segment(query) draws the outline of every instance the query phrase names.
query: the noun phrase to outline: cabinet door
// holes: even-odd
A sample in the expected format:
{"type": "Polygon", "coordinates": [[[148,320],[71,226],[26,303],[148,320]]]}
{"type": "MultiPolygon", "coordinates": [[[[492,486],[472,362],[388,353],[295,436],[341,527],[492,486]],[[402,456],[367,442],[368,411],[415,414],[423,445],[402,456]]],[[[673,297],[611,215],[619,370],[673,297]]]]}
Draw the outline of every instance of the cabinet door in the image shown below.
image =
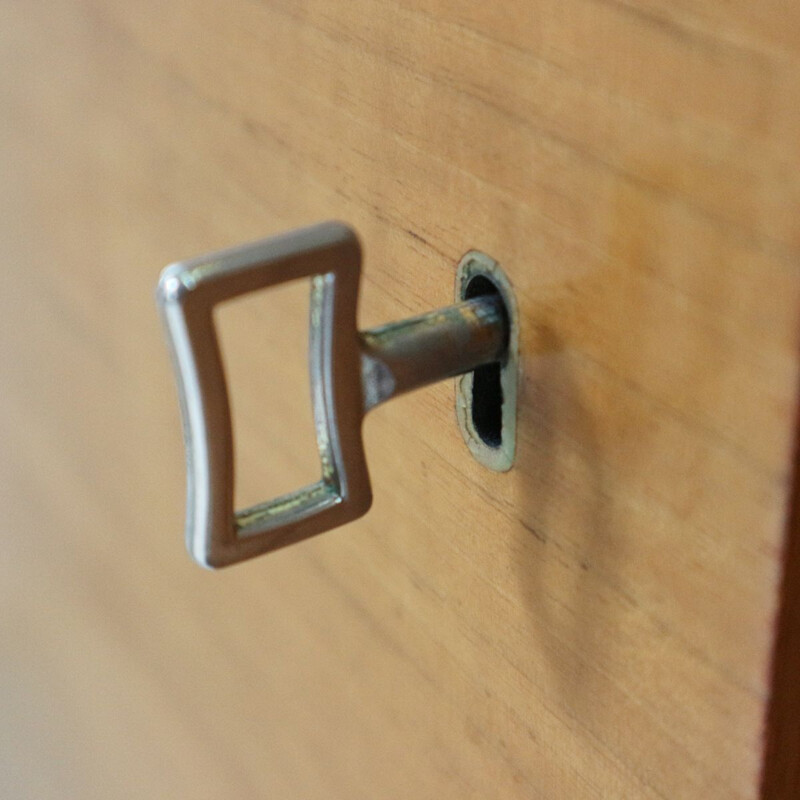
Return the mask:
{"type": "MultiPolygon", "coordinates": [[[[789,503],[795,434],[800,229],[800,5],[778,1],[540,0],[475,3],[464,0],[136,0],[0,3],[3,289],[0,293],[0,500],[4,531],[0,578],[0,770],[4,796],[47,798],[703,798],[788,797],[798,715],[791,712],[797,585],[783,575],[793,568],[789,503]],[[419,391],[375,411],[364,428],[375,506],[360,522],[214,575],[194,567],[183,549],[184,467],[177,400],[152,296],[159,269],[172,261],[333,217],[356,227],[366,250],[359,324],[364,328],[452,302],[457,260],[474,247],[500,261],[515,288],[521,318],[521,384],[515,468],[491,473],[472,459],[458,432],[451,381],[419,391]]],[[[219,315],[234,403],[238,492],[243,502],[262,499],[316,477],[306,372],[307,286],[293,287],[226,306],[219,315]]]]}

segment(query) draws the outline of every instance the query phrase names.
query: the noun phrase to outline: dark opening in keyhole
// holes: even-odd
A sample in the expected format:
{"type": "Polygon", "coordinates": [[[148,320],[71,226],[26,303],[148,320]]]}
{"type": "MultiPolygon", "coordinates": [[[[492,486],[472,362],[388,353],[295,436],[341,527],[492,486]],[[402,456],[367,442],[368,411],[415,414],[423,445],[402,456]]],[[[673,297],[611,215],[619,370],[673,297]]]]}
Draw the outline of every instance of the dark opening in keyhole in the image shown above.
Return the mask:
{"type": "MultiPolygon", "coordinates": [[[[487,446],[496,448],[502,445],[502,418],[503,396],[501,377],[501,362],[496,362],[478,368],[474,371],[471,404],[472,422],[476,432],[487,446]]],[[[464,293],[465,300],[481,296],[494,295],[501,296],[497,286],[488,278],[479,274],[470,280],[464,293]]],[[[506,320],[506,329],[508,329],[508,320],[506,320]]]]}

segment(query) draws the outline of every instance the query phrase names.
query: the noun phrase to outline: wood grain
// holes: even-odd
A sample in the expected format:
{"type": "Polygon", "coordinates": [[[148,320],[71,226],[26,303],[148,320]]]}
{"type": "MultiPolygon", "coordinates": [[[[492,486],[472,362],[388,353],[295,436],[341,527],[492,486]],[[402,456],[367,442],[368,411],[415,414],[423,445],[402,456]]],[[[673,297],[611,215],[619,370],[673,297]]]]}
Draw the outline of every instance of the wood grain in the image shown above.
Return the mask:
{"type": "Polygon", "coordinates": [[[765,798],[790,798],[800,793],[800,685],[797,680],[800,666],[800,441],[795,450],[793,482],[788,508],[786,537],[783,554],[783,574],[772,659],[771,690],[766,722],[764,763],[762,771],[761,796],[765,798]]]}
{"type": "MultiPolygon", "coordinates": [[[[761,784],[785,550],[797,403],[800,222],[800,20],[795,4],[656,0],[540,0],[503,4],[406,0],[193,0],[184,3],[55,0],[0,4],[3,291],[0,295],[0,478],[5,554],[1,562],[0,781],[8,797],[283,797],[756,798],[761,784]],[[511,277],[520,304],[522,380],[517,467],[506,475],[490,474],[472,460],[458,435],[449,383],[396,400],[370,417],[365,432],[376,503],[362,522],[214,576],[194,568],[182,549],[183,465],[176,397],[151,297],[157,274],[170,261],[326,218],[344,218],[361,233],[366,252],[360,324],[366,327],[451,302],[456,262],[471,247],[490,253],[511,277]]],[[[307,479],[314,455],[301,446],[308,422],[300,332],[305,299],[294,290],[283,298],[258,297],[224,315],[224,340],[236,388],[239,491],[251,500],[307,479]]]]}

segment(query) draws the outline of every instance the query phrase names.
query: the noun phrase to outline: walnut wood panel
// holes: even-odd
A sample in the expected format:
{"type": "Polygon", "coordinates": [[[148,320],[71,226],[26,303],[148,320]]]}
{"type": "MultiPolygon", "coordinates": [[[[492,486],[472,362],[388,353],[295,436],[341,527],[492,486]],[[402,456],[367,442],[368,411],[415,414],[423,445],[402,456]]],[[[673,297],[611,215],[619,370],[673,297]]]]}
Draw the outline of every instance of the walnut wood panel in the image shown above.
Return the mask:
{"type": "MultiPolygon", "coordinates": [[[[182,3],[82,0],[0,3],[3,289],[0,295],[0,501],[5,531],[0,569],[0,778],[6,797],[599,798],[754,798],[759,796],[767,719],[782,719],[771,660],[780,600],[795,429],[800,232],[800,6],[780,1],[540,0],[480,4],[458,0],[194,0],[182,3]],[[500,260],[515,286],[521,313],[522,384],[516,468],[493,475],[471,460],[455,424],[452,384],[435,386],[375,411],[364,431],[376,497],[372,512],[354,525],[217,575],[194,568],[182,549],[183,465],[176,396],[151,298],[158,270],[170,261],[333,216],[354,224],[366,247],[361,323],[365,327],[451,302],[456,262],[471,247],[500,260]]],[[[254,499],[308,479],[311,466],[302,335],[305,299],[293,290],[279,298],[258,297],[224,315],[224,339],[236,384],[239,490],[254,499]]]]}

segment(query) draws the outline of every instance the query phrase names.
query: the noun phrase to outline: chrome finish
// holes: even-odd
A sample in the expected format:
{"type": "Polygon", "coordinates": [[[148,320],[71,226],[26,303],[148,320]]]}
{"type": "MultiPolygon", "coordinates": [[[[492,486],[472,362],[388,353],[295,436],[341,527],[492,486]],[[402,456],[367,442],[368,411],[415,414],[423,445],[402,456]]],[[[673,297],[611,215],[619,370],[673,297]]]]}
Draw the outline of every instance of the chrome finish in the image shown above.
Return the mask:
{"type": "Polygon", "coordinates": [[[388,399],[432,383],[470,371],[481,365],[497,361],[502,357],[506,344],[505,319],[502,302],[498,296],[476,298],[406,320],[360,333],[362,384],[365,412],[388,399]]]}
{"type": "Polygon", "coordinates": [[[179,387],[187,462],[187,548],[197,563],[210,568],[226,566],[302,540],[358,518],[368,511],[372,497],[361,432],[362,419],[368,410],[401,393],[502,359],[507,345],[507,320],[499,297],[479,297],[408,320],[359,333],[356,318],[361,255],[356,235],[345,225],[330,222],[169,266],[162,272],[156,296],[168,336],[179,387]],[[234,469],[232,424],[221,354],[212,314],[214,305],[242,294],[304,277],[311,278],[310,343],[310,372],[313,407],[322,478],[312,485],[244,510],[233,510],[234,469]]]}

